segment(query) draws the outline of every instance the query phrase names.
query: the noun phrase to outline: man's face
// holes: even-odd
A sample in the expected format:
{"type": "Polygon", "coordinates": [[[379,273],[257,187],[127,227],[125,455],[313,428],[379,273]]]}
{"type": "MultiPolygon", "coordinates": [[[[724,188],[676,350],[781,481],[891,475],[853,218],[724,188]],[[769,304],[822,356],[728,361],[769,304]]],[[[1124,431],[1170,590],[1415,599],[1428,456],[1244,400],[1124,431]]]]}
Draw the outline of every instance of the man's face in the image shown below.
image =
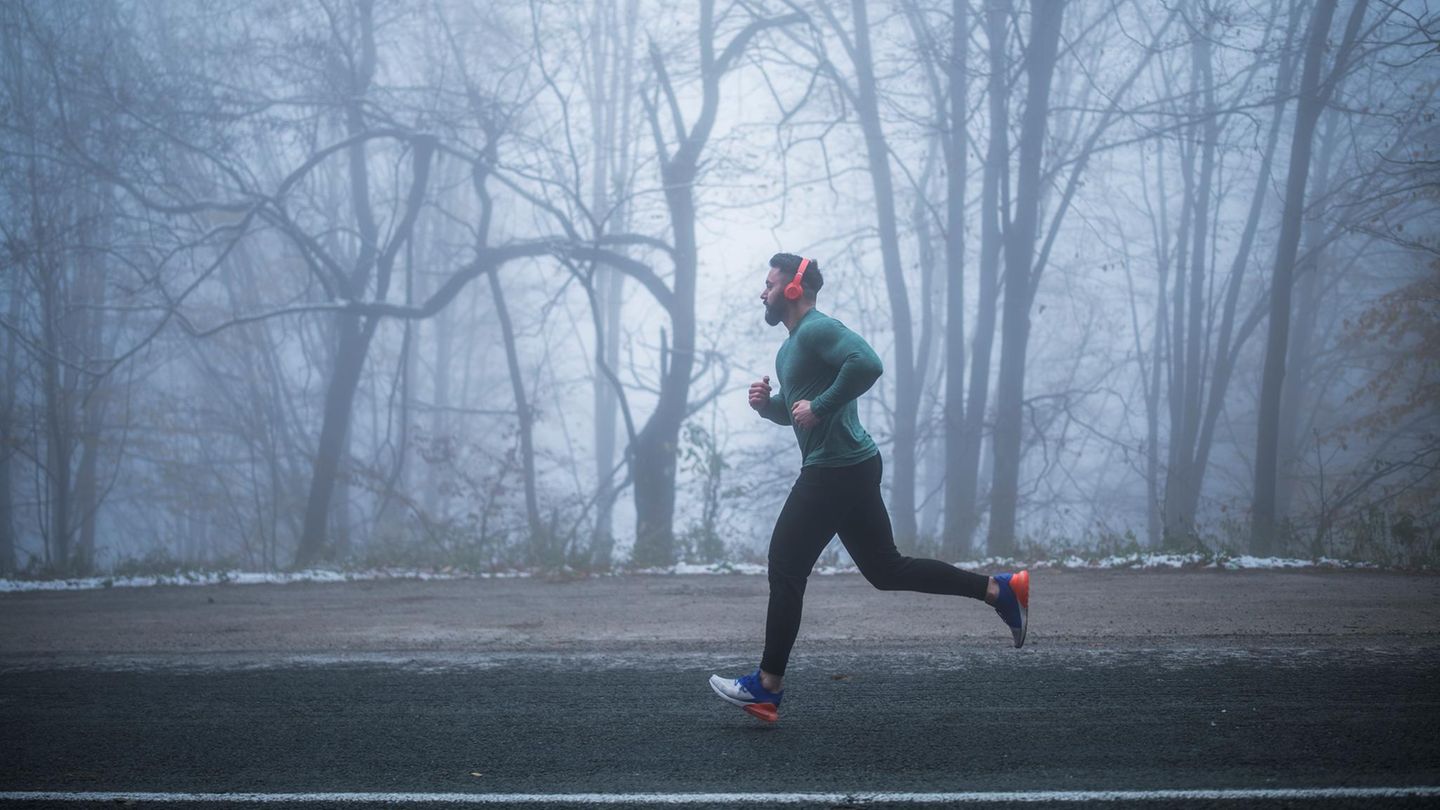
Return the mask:
{"type": "Polygon", "coordinates": [[[765,320],[768,325],[774,326],[782,322],[787,309],[790,302],[784,296],[783,290],[788,281],[780,269],[772,266],[769,269],[761,297],[765,307],[765,320]]]}

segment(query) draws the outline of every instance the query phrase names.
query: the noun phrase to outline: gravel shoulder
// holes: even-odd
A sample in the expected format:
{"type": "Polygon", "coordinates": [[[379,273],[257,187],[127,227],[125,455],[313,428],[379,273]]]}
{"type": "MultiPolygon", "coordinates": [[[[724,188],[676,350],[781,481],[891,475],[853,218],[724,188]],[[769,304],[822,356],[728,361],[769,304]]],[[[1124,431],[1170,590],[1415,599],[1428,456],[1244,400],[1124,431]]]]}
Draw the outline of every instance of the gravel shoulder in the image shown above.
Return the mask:
{"type": "MultiPolygon", "coordinates": [[[[750,648],[762,640],[768,589],[765,577],[752,575],[636,575],[571,580],[503,579],[233,585],[0,594],[0,662],[123,655],[176,656],[288,654],[602,652],[629,649],[750,648]]],[[[1033,575],[1029,649],[1050,646],[1138,649],[1173,647],[1430,647],[1440,645],[1440,576],[1363,571],[1040,571],[1033,575]]],[[[992,611],[979,602],[917,593],[876,591],[859,575],[811,576],[800,644],[825,647],[990,643],[1009,636],[992,611]]]]}

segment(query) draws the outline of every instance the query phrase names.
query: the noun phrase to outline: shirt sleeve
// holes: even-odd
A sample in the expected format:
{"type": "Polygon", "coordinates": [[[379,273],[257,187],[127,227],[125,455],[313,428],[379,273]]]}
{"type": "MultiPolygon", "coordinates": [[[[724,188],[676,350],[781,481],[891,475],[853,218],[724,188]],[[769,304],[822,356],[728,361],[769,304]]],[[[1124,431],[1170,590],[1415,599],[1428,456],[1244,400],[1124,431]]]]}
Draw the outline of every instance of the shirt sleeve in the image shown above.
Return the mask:
{"type": "Polygon", "coordinates": [[[828,319],[803,331],[803,346],[820,356],[823,361],[839,369],[834,382],[822,393],[811,400],[810,409],[817,416],[823,418],[833,413],[871,388],[883,372],[883,363],[865,340],[836,320],[828,319]]]}
{"type": "Polygon", "coordinates": [[[777,424],[787,426],[791,425],[791,415],[785,404],[784,400],[780,397],[772,395],[766,405],[760,412],[763,417],[777,424]]]}

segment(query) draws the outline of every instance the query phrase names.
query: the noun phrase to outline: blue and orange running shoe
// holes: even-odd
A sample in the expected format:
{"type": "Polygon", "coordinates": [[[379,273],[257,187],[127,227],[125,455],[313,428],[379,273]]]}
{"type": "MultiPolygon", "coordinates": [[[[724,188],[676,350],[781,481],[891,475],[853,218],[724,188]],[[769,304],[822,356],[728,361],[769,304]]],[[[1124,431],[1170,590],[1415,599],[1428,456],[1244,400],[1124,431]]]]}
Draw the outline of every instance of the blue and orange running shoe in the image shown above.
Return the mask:
{"type": "Polygon", "coordinates": [[[1028,623],[1029,579],[1027,569],[1013,574],[997,574],[993,576],[998,585],[999,593],[994,608],[997,613],[1011,630],[1014,638],[1014,646],[1018,648],[1022,647],[1026,637],[1028,623]]]}
{"type": "Polygon", "coordinates": [[[783,688],[779,693],[767,691],[762,685],[759,667],[754,672],[736,679],[726,679],[713,674],[708,681],[713,691],[723,699],[732,704],[739,706],[751,715],[768,722],[776,722],[778,718],[778,707],[783,696],[783,688]]]}

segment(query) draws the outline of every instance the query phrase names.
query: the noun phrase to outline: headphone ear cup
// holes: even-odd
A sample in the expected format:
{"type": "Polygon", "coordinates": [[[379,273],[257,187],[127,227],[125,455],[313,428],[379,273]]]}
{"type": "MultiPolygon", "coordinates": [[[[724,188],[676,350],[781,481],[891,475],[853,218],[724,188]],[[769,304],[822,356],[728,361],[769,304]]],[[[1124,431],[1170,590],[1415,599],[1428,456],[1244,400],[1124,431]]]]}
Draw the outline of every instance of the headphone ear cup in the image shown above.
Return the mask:
{"type": "Polygon", "coordinates": [[[793,301],[800,299],[803,294],[802,280],[805,272],[811,260],[802,257],[796,272],[792,279],[784,288],[783,293],[786,299],[793,301]]]}

